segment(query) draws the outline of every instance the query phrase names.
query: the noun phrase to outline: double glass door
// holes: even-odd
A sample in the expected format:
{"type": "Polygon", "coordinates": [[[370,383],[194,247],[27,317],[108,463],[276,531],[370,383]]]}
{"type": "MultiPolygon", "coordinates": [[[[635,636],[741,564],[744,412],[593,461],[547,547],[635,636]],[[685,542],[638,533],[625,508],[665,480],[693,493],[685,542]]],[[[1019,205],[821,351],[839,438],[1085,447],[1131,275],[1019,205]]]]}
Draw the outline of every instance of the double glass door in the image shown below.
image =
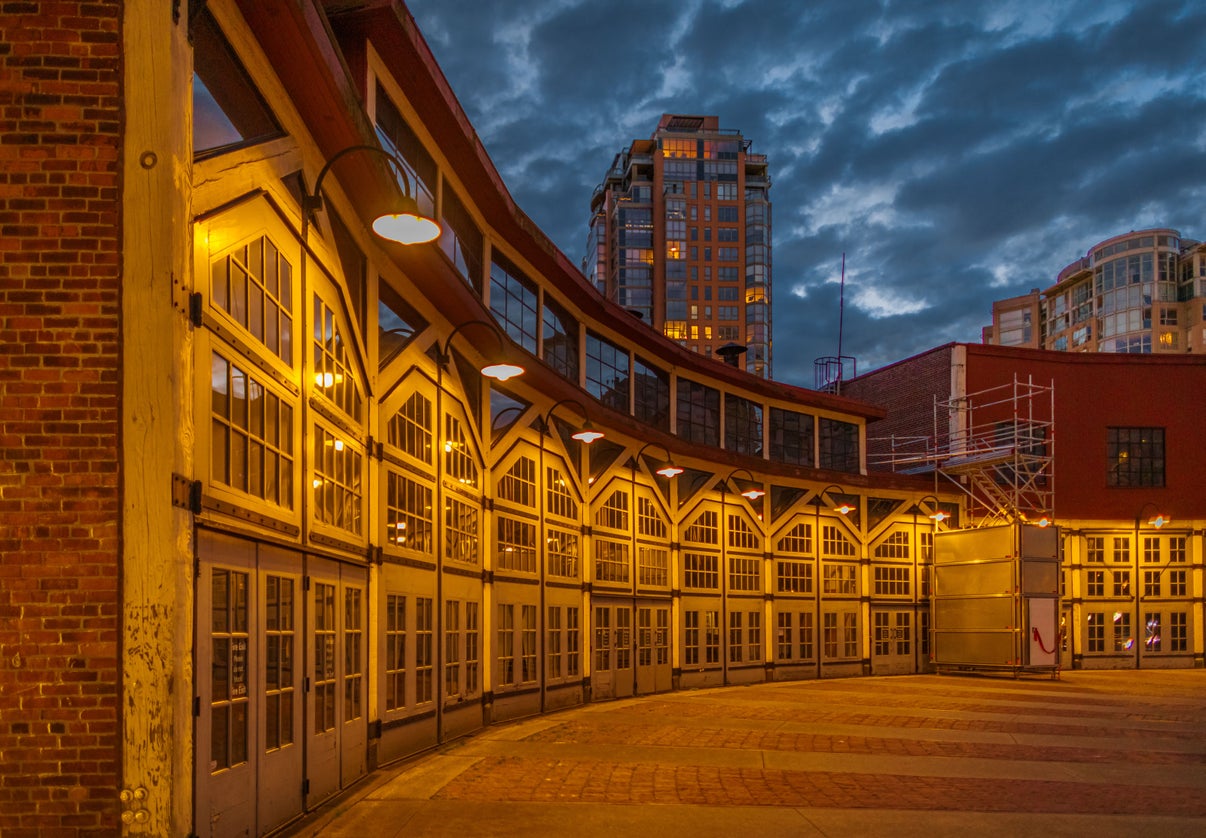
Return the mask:
{"type": "Polygon", "coordinates": [[[670,617],[670,604],[643,600],[618,600],[596,599],[592,607],[593,629],[591,636],[593,643],[592,693],[593,699],[609,699],[669,690],[671,686],[670,617]]]}
{"type": "Polygon", "coordinates": [[[196,600],[196,832],[198,836],[261,835],[276,829],[363,774],[366,768],[365,677],[366,651],[365,570],[343,566],[272,546],[203,531],[198,536],[199,571],[196,600]]]}

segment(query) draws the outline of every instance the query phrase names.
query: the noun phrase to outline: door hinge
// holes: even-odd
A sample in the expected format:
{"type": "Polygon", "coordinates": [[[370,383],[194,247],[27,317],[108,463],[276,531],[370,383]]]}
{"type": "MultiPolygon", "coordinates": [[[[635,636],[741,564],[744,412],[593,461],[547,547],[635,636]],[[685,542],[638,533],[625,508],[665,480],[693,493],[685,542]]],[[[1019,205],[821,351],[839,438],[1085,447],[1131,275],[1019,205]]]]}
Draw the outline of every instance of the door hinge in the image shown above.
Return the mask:
{"type": "Polygon", "coordinates": [[[305,796],[309,795],[310,791],[310,781],[308,777],[302,781],[302,795],[305,796]]]}
{"type": "Polygon", "coordinates": [[[195,292],[189,295],[189,315],[192,326],[200,328],[203,324],[203,316],[204,306],[202,296],[200,292],[195,292]]]}
{"type": "Polygon", "coordinates": [[[309,693],[311,688],[310,676],[306,676],[304,679],[304,692],[309,693]]]}
{"type": "Polygon", "coordinates": [[[193,717],[200,717],[200,697],[195,695],[193,703],[193,717]]]}

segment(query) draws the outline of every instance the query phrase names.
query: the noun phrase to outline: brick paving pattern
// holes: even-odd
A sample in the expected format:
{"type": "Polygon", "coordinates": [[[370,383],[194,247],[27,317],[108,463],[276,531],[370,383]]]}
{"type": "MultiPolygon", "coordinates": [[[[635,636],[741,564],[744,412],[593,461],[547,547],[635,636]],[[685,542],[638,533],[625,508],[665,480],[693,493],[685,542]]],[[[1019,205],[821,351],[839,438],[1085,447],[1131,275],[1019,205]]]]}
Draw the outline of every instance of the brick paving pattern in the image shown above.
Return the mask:
{"type": "Polygon", "coordinates": [[[998,677],[910,676],[782,683],[672,693],[591,705],[492,728],[382,775],[357,801],[303,827],[294,834],[362,836],[367,824],[391,823],[387,835],[459,833],[513,835],[575,834],[579,838],[641,828],[678,834],[731,834],[734,827],[749,834],[1011,835],[1049,826],[1057,835],[1206,835],[1206,670],[1064,673],[1061,680],[998,677]]]}

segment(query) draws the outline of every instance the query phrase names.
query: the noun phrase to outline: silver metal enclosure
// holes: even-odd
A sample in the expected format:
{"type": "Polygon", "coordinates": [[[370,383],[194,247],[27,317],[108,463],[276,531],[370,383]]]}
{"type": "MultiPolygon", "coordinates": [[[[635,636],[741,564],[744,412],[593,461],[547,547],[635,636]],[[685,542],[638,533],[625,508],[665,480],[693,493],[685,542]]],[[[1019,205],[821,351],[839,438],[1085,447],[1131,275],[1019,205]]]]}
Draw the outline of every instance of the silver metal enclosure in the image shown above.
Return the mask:
{"type": "Polygon", "coordinates": [[[933,663],[938,671],[982,669],[1047,672],[1058,678],[1060,639],[1058,633],[1060,562],[1058,528],[1019,524],[937,533],[934,540],[934,586],[931,601],[933,663]]]}

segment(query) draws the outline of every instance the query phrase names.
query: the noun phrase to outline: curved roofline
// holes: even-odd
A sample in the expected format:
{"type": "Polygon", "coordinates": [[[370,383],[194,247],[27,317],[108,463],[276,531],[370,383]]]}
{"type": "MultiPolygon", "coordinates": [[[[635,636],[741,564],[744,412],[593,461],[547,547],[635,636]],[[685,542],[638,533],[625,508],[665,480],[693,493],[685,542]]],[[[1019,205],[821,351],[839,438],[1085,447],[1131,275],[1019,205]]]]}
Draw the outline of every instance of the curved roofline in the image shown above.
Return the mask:
{"type": "MultiPolygon", "coordinates": [[[[423,118],[423,123],[467,192],[467,197],[501,240],[522,256],[573,308],[579,319],[624,342],[668,370],[723,388],[874,421],[886,415],[881,409],[855,400],[764,379],[692,352],[631,317],[625,308],[605,298],[516,204],[437,63],[409,10],[397,0],[331,3],[331,22],[315,0],[290,5],[290,18],[266,13],[256,0],[236,0],[280,74],[280,78],[324,153],[329,156],[350,144],[376,141],[363,105],[367,76],[366,43],[370,43],[423,118]],[[297,50],[295,39],[275,36],[286,24],[309,49],[297,50]],[[293,43],[291,50],[276,45],[293,43]]],[[[367,205],[386,201],[382,180],[372,176],[371,167],[363,166],[343,174],[367,205]]],[[[385,248],[404,270],[430,260],[401,253],[399,248],[385,248]]]]}

